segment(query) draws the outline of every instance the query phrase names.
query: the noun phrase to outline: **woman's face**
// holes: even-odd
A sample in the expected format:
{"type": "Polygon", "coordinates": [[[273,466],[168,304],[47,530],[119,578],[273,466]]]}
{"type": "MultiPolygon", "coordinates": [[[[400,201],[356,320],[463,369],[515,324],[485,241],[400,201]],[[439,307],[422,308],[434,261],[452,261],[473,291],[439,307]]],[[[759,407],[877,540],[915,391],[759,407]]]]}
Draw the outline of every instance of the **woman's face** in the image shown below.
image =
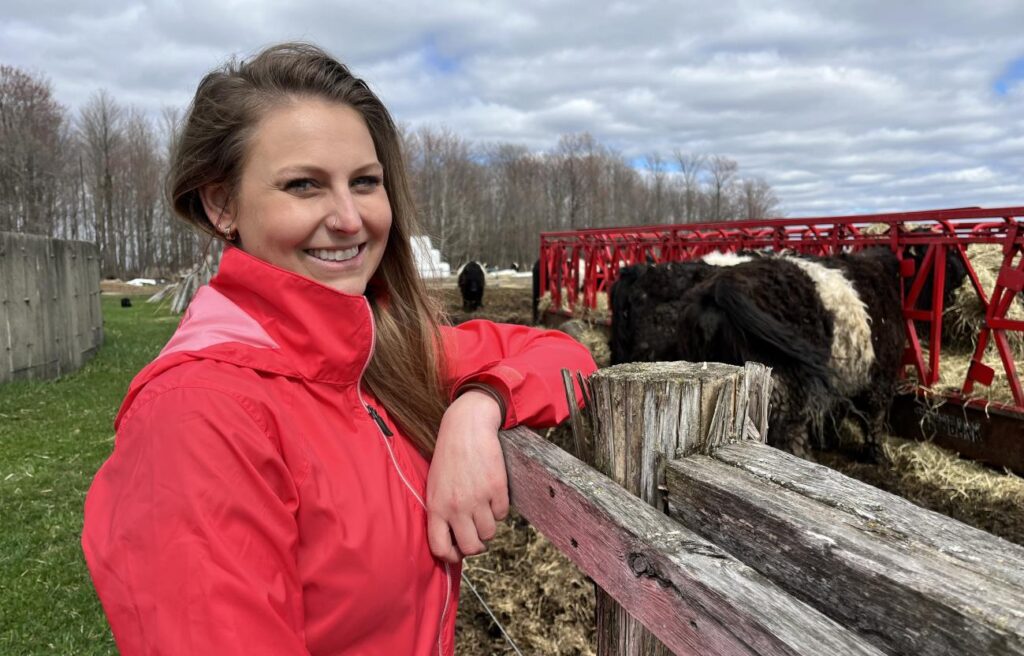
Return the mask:
{"type": "Polygon", "coordinates": [[[219,187],[207,188],[202,194],[207,213],[221,230],[229,225],[238,231],[238,245],[245,251],[276,266],[317,281],[348,294],[361,295],[385,253],[392,215],[383,181],[383,169],[363,118],[350,106],[317,99],[301,99],[268,112],[257,125],[249,143],[247,157],[234,198],[226,199],[226,191],[219,187]],[[219,209],[227,199],[227,210],[218,217],[219,209]]]}

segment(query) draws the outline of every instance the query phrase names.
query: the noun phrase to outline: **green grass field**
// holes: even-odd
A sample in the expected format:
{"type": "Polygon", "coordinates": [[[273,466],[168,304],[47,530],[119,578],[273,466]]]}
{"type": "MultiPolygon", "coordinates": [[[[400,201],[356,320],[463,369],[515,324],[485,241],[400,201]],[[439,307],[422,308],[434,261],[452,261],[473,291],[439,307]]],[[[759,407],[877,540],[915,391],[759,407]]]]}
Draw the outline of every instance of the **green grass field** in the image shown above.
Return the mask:
{"type": "Polygon", "coordinates": [[[9,656],[28,654],[116,654],[116,648],[90,580],[80,548],[84,497],[93,476],[113,448],[113,418],[132,377],[154,357],[173,332],[178,319],[136,297],[133,308],[120,308],[119,297],[103,297],[105,341],[97,356],[77,372],[55,381],[0,384],[0,655],[9,656]]]}

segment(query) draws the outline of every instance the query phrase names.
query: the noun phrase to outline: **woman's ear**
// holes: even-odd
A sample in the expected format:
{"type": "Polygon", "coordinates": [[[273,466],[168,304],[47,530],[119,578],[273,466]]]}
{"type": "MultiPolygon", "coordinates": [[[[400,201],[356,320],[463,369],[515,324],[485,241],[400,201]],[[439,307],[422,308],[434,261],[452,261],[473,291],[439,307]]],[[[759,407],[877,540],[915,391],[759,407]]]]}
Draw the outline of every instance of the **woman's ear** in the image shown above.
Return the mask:
{"type": "Polygon", "coordinates": [[[229,233],[235,222],[234,209],[227,187],[223,184],[210,184],[201,188],[199,193],[203,204],[204,210],[212,225],[221,233],[229,233]]]}

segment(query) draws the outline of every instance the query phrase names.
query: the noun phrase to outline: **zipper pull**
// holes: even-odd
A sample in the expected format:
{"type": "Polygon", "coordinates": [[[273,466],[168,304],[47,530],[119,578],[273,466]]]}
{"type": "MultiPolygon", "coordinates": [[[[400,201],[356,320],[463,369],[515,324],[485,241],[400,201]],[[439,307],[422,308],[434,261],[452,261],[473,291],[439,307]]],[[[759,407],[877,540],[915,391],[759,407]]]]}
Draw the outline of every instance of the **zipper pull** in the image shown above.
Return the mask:
{"type": "Polygon", "coordinates": [[[378,426],[384,435],[388,437],[392,437],[393,433],[382,418],[373,407],[367,404],[366,408],[369,414],[378,426]]]}

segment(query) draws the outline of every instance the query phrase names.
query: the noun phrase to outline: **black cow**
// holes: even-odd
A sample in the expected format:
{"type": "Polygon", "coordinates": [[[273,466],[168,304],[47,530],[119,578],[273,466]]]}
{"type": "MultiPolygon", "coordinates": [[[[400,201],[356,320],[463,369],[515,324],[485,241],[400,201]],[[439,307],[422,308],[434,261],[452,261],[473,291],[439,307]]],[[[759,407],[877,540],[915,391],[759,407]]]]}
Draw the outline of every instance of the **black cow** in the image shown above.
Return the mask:
{"type": "Polygon", "coordinates": [[[612,365],[636,361],[670,361],[680,359],[678,332],[682,296],[695,284],[710,275],[712,266],[700,260],[656,265],[639,264],[622,268],[610,292],[612,319],[609,343],[612,365]]]}
{"type": "Polygon", "coordinates": [[[667,361],[681,359],[678,336],[678,316],[681,311],[681,299],[689,289],[709,276],[716,267],[728,267],[761,256],[752,252],[729,253],[712,252],[698,260],[655,265],[648,255],[647,263],[623,267],[610,292],[612,319],[610,342],[611,364],[636,361],[667,361]]]}
{"type": "Polygon", "coordinates": [[[471,261],[462,266],[458,274],[458,284],[463,300],[463,310],[469,312],[481,308],[485,287],[485,273],[483,267],[477,261],[471,261]]]}
{"type": "MultiPolygon", "coordinates": [[[[632,306],[632,315],[621,327],[631,332],[623,337],[613,324],[613,357],[618,361],[670,359],[723,362],[735,365],[754,360],[772,367],[775,380],[768,442],[803,456],[812,441],[820,445],[834,442],[836,426],[847,416],[859,421],[869,441],[865,455],[873,455],[899,375],[904,340],[898,258],[887,248],[874,248],[828,258],[797,256],[759,257],[727,267],[701,268],[699,263],[690,263],[697,273],[680,296],[654,304],[640,313],[632,306]],[[615,338],[624,346],[616,357],[615,338]]],[[[946,293],[963,283],[963,274],[954,262],[947,268],[946,293]]],[[[908,253],[915,259],[923,258],[923,251],[908,253]]]]}

